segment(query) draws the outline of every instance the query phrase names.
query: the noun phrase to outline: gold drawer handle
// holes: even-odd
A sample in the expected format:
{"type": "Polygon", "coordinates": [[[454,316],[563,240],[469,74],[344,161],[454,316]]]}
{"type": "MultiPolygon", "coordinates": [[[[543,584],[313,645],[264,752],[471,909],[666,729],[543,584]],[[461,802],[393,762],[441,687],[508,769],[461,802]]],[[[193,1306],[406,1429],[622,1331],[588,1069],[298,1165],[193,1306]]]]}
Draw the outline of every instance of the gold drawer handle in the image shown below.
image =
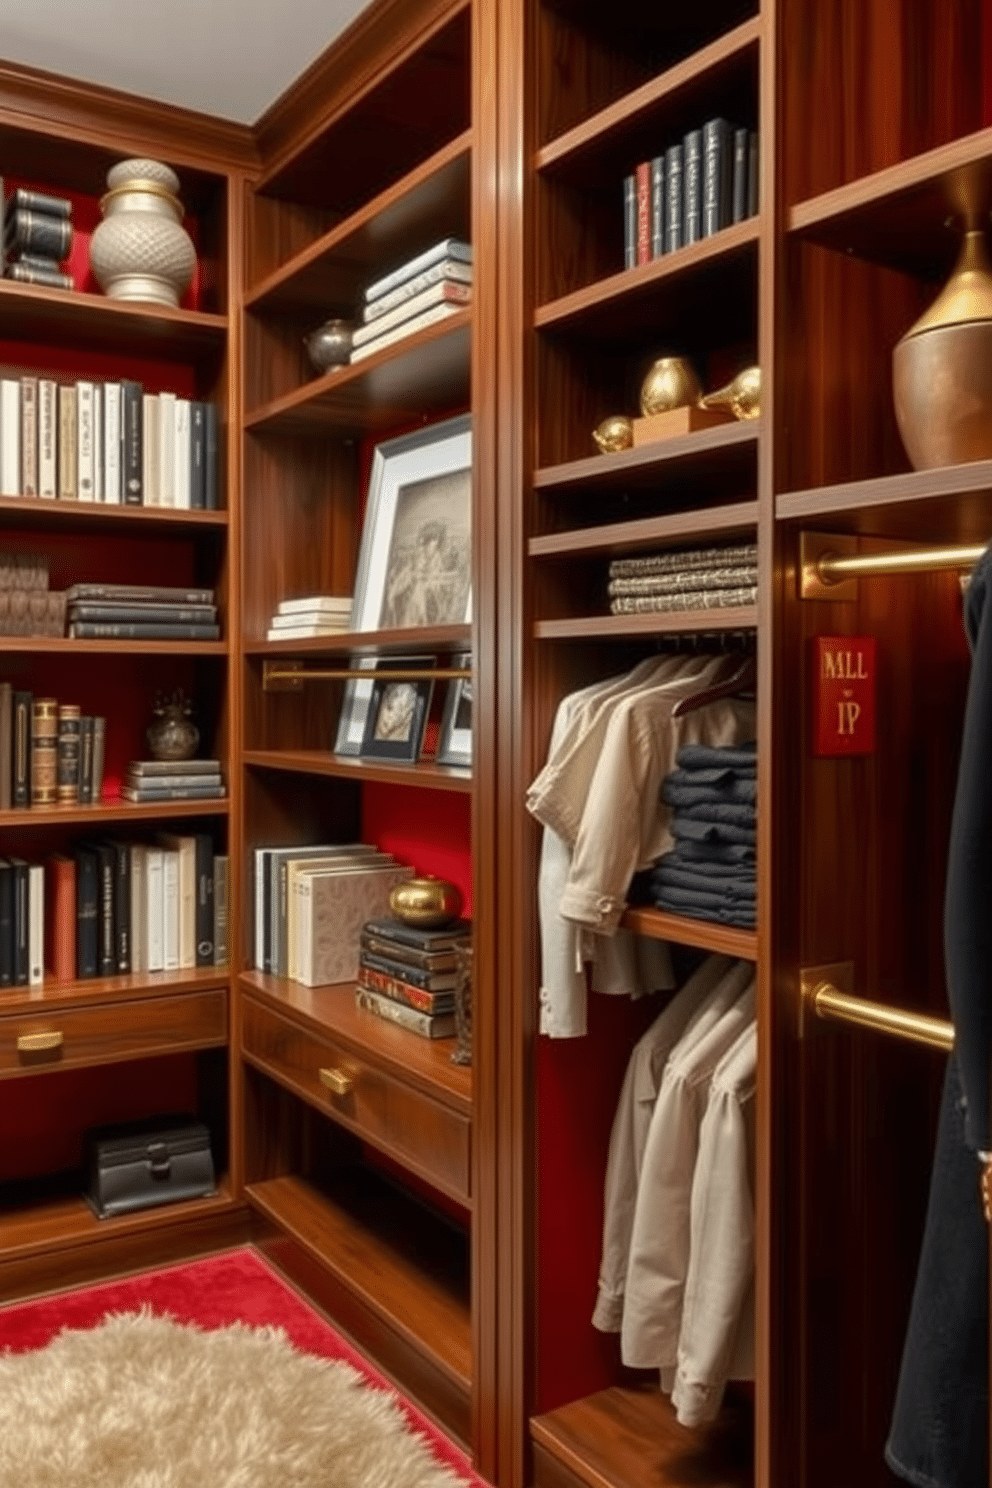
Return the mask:
{"type": "Polygon", "coordinates": [[[354,1084],[354,1080],[352,1076],[339,1069],[333,1068],[320,1068],[319,1073],[319,1079],[324,1086],[331,1090],[334,1095],[344,1096],[350,1093],[354,1084]]]}
{"type": "Polygon", "coordinates": [[[61,1047],[64,1042],[64,1036],[62,1031],[50,1031],[30,1034],[24,1034],[17,1037],[16,1046],[18,1053],[40,1052],[53,1050],[61,1047]]]}

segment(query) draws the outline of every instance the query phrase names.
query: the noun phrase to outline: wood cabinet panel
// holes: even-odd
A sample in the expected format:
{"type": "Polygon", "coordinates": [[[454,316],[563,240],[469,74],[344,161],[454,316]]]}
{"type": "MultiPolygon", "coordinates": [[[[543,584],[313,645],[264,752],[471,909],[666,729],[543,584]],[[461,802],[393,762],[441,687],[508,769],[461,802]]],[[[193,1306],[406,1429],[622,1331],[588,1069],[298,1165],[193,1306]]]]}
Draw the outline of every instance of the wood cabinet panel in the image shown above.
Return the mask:
{"type": "Polygon", "coordinates": [[[121,1000],[90,1007],[34,1012],[23,1011],[0,1018],[0,1078],[32,1074],[40,1069],[67,1068],[106,1063],[188,1049],[208,1048],[227,1042],[227,995],[225,990],[216,990],[143,1000],[121,1000]]]}

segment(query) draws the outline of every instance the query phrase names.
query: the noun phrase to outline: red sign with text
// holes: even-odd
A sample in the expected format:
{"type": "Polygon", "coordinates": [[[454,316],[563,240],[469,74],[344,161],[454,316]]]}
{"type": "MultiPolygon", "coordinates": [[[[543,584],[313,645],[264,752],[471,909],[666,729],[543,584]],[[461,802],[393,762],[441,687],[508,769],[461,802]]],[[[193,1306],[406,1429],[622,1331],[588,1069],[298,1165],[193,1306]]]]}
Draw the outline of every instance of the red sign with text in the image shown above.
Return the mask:
{"type": "Polygon", "coordinates": [[[811,668],[813,680],[813,753],[818,756],[844,756],[873,754],[875,749],[875,700],[876,678],[874,637],[821,637],[811,640],[811,668]]]}

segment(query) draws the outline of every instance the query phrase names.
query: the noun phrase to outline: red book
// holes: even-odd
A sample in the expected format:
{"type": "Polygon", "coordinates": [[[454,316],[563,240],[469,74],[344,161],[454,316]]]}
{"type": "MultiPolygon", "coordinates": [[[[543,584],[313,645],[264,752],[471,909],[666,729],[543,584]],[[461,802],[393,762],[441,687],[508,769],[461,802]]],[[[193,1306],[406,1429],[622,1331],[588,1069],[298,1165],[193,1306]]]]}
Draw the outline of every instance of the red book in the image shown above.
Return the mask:
{"type": "Polygon", "coordinates": [[[46,904],[47,908],[45,966],[56,982],[60,983],[76,981],[76,864],[72,858],[54,854],[46,864],[46,904]]]}
{"type": "Polygon", "coordinates": [[[636,202],[636,261],[638,265],[649,262],[651,258],[651,166],[649,160],[637,165],[635,172],[636,202]]]}

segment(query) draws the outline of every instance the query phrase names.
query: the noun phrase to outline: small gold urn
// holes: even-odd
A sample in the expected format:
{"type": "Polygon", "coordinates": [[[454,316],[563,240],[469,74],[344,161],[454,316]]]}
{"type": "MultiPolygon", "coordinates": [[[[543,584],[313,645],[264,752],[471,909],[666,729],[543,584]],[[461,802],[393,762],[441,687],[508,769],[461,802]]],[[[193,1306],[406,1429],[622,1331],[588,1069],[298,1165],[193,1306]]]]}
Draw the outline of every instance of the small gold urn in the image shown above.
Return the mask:
{"type": "Polygon", "coordinates": [[[695,369],[686,358],[675,356],[665,356],[655,360],[642,382],[640,397],[641,415],[648,416],[685,406],[695,405],[701,396],[702,390],[695,369]]]}
{"type": "Polygon", "coordinates": [[[438,878],[426,876],[404,881],[391,891],[390,908],[395,916],[406,923],[424,928],[437,928],[458,917],[463,906],[462,894],[455,884],[438,878]]]}
{"type": "Polygon", "coordinates": [[[967,229],[955,269],[937,299],[895,346],[893,353],[893,393],[897,424],[910,461],[917,470],[992,458],[992,267],[989,262],[984,231],[967,229]]]}

